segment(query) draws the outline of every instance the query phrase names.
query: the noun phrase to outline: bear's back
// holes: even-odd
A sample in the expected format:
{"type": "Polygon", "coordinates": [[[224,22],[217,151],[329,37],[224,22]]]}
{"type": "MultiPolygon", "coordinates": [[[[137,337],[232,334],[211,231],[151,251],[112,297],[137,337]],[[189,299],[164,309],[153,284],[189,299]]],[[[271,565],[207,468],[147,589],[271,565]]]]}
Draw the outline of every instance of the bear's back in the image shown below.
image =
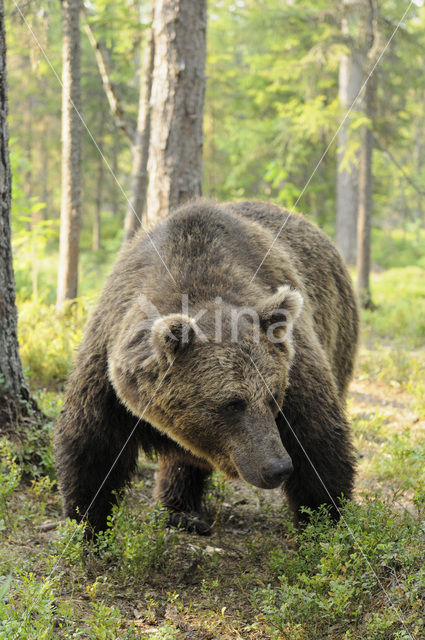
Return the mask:
{"type": "Polygon", "coordinates": [[[206,200],[196,200],[179,208],[147,234],[142,229],[122,252],[106,285],[100,306],[103,310],[114,299],[114,308],[105,319],[111,328],[111,314],[118,325],[123,313],[141,292],[164,314],[181,310],[182,294],[186,294],[191,302],[198,303],[220,297],[236,305],[255,305],[258,300],[276,290],[279,285],[288,284],[301,291],[315,331],[331,362],[336,375],[344,382],[351,374],[351,365],[358,337],[358,312],[349,274],[338,252],[324,233],[301,215],[288,212],[277,206],[262,202],[218,203],[206,200]]]}

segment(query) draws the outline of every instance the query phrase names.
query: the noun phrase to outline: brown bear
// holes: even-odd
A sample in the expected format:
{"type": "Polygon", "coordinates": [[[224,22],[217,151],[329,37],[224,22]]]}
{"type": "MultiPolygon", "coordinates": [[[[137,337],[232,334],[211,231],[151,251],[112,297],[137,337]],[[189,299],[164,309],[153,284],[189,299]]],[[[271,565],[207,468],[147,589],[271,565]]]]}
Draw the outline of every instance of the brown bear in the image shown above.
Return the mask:
{"type": "Polygon", "coordinates": [[[199,515],[206,480],[213,469],[219,469],[229,478],[240,478],[266,490],[282,484],[297,522],[303,519],[303,506],[314,509],[325,502],[338,518],[338,497],[351,498],[355,460],[343,403],[353,369],[358,333],[358,311],[349,276],[341,258],[325,234],[299,214],[290,214],[279,207],[259,202],[220,204],[202,200],[183,205],[147,235],[142,229],[121,252],[88,325],[68,385],[55,436],[59,480],[67,516],[88,521],[95,531],[103,530],[115,496],[135,471],[139,449],[159,455],[155,496],[170,512],[170,522],[206,534],[209,528],[199,515]]]}

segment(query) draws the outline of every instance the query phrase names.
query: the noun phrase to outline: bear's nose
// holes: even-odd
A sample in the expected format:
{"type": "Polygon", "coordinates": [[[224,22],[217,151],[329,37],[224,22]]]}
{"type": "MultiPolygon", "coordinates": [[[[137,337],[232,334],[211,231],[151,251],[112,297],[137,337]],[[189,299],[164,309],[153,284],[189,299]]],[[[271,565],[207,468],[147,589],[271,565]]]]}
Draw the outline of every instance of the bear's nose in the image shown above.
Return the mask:
{"type": "Polygon", "coordinates": [[[291,459],[289,457],[281,461],[277,461],[270,464],[262,468],[262,476],[266,484],[272,488],[279,486],[282,482],[288,478],[293,471],[293,467],[291,459]]]}

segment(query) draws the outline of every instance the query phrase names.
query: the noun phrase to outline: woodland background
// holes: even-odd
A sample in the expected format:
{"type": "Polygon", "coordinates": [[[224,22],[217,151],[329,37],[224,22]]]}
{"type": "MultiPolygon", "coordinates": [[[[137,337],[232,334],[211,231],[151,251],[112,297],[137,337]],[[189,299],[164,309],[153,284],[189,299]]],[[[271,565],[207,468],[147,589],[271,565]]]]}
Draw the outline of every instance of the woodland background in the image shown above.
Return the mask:
{"type": "MultiPolygon", "coordinates": [[[[20,355],[31,395],[37,427],[25,431],[29,415],[0,441],[0,638],[127,638],[360,639],[425,639],[425,471],[425,9],[420,1],[210,0],[207,4],[207,48],[202,163],[191,169],[190,195],[200,192],[218,200],[263,199],[304,212],[334,239],[351,269],[364,307],[362,345],[348,405],[360,458],[356,501],[344,508],[342,521],[334,528],[323,513],[301,534],[295,533],[278,491],[262,492],[214,477],[209,494],[209,514],[216,525],[209,541],[167,529],[160,511],[149,504],[155,465],[141,460],[139,473],[103,537],[103,554],[85,545],[81,527],[61,520],[51,441],[54,420],[61,407],[63,388],[85,321],[121,245],[137,229],[128,199],[147,228],[168,212],[154,207],[159,199],[134,190],[135,162],[146,131],[146,95],[153,72],[149,60],[152,5],[141,0],[96,0],[78,8],[80,16],[81,65],[70,70],[81,84],[81,152],[72,171],[79,211],[69,240],[79,249],[67,266],[72,284],[66,296],[58,288],[60,217],[64,208],[61,181],[61,76],[65,27],[64,16],[72,1],[33,0],[5,5],[9,107],[9,144],[13,181],[11,220],[20,355]],[[360,89],[374,68],[364,91],[360,89]]],[[[198,28],[190,22],[196,0],[168,1],[168,5],[186,5],[186,34],[198,28]]],[[[159,133],[152,115],[150,140],[159,133]]],[[[0,365],[0,391],[8,391],[0,365]]]]}

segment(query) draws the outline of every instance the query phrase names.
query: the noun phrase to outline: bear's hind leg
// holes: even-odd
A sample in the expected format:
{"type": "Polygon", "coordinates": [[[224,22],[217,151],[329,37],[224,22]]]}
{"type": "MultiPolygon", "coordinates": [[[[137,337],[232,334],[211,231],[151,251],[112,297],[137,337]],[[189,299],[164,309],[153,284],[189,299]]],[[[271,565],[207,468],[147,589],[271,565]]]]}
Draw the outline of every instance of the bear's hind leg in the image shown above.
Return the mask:
{"type": "Polygon", "coordinates": [[[169,517],[168,521],[170,525],[183,528],[201,535],[210,535],[210,527],[202,518],[200,514],[205,483],[210,471],[180,460],[161,455],[159,461],[158,471],[156,476],[155,497],[169,512],[169,517]]]}

